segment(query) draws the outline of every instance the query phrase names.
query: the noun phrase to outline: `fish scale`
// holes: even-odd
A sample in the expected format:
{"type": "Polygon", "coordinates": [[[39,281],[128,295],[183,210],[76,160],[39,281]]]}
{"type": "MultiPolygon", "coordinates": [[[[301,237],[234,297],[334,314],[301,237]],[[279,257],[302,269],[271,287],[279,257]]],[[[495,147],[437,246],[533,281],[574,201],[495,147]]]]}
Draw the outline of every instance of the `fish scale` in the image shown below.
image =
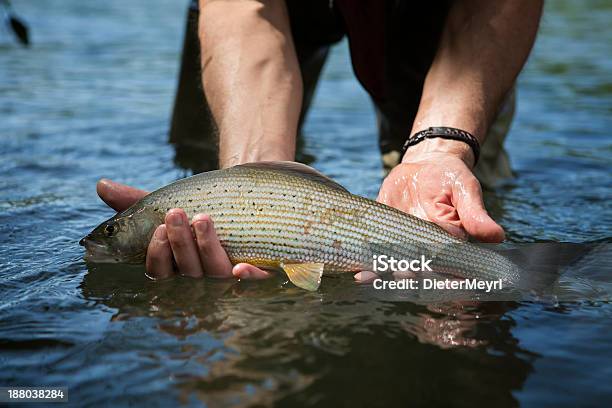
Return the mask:
{"type": "Polygon", "coordinates": [[[213,220],[220,239],[232,261],[256,263],[253,260],[264,260],[263,267],[275,262],[315,262],[324,261],[327,271],[357,271],[371,268],[371,243],[384,244],[395,244],[412,241],[426,245],[437,244],[457,244],[461,243],[437,226],[389,207],[301,176],[276,170],[237,167],[233,169],[207,173],[175,183],[169,192],[160,191],[151,198],[162,207],[182,207],[190,218],[198,213],[208,213],[213,220]],[[171,200],[176,197],[179,202],[171,200]]]}
{"type": "MultiPolygon", "coordinates": [[[[355,195],[309,167],[293,163],[282,162],[243,165],[196,175],[173,183],[148,195],[118,217],[149,217],[154,225],[161,223],[167,210],[182,207],[190,218],[199,213],[210,214],[221,243],[233,263],[246,262],[263,267],[287,268],[287,264],[323,265],[325,273],[353,272],[372,269],[372,254],[385,254],[401,259],[414,259],[425,253],[435,258],[439,266],[453,271],[460,276],[512,280],[516,278],[512,264],[503,257],[479,247],[462,242],[436,225],[377,202],[355,195]]],[[[296,273],[307,273],[306,269],[296,273]]]]}

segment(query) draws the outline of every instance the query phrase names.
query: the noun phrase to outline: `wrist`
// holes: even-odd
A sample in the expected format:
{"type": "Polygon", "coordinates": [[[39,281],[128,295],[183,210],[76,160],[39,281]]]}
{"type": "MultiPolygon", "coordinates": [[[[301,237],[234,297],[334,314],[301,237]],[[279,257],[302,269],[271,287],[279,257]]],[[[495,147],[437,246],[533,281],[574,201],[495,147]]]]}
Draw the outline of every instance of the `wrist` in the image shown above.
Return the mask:
{"type": "Polygon", "coordinates": [[[404,155],[401,161],[403,163],[411,163],[423,160],[429,158],[435,158],[454,157],[463,161],[470,169],[473,168],[475,159],[474,154],[470,146],[464,142],[455,140],[451,140],[439,138],[426,139],[416,145],[410,147],[404,155]]]}
{"type": "Polygon", "coordinates": [[[287,143],[283,145],[273,144],[267,147],[261,145],[256,145],[251,148],[247,146],[239,146],[244,148],[240,148],[239,150],[229,151],[220,148],[219,161],[220,168],[226,168],[245,163],[265,161],[293,161],[295,158],[295,153],[291,143],[287,143]]]}

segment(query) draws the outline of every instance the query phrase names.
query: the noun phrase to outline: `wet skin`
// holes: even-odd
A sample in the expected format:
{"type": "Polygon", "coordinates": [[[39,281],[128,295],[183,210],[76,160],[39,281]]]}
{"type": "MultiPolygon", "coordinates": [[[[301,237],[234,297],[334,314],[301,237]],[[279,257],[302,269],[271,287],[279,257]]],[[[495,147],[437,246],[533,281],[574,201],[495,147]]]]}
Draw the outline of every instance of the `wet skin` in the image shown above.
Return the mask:
{"type": "MultiPolygon", "coordinates": [[[[396,167],[384,181],[379,194],[378,201],[439,224],[449,232],[460,237],[470,235],[483,242],[501,242],[504,238],[503,229],[490,218],[484,208],[480,186],[465,161],[452,156],[436,153],[427,155],[413,162],[409,159],[396,167]]],[[[197,278],[207,276],[220,278],[263,279],[272,275],[268,272],[249,264],[241,263],[233,266],[220,243],[215,231],[213,220],[207,214],[197,214],[190,221],[182,208],[168,210],[164,223],[157,228],[148,246],[146,261],[147,275],[153,279],[165,279],[177,274],[197,278]]],[[[144,196],[148,192],[102,178],[97,185],[97,193],[105,203],[117,211],[123,211],[144,196]]],[[[355,275],[356,280],[364,282],[371,280],[376,275],[365,270],[355,275]]]]}
{"type": "MultiPolygon", "coordinates": [[[[199,33],[201,48],[202,82],[208,105],[218,127],[220,167],[258,161],[294,160],[297,134],[303,96],[302,76],[292,36],[288,11],[284,1],[254,2],[201,2],[199,33]]],[[[541,12],[541,2],[535,1],[481,2],[456,2],[450,10],[436,52],[424,82],[418,110],[409,135],[433,126],[455,127],[471,133],[482,143],[503,99],[512,87],[533,45],[541,12]],[[500,48],[499,44],[513,44],[500,48]]],[[[503,240],[503,230],[484,211],[479,184],[471,172],[474,159],[466,143],[439,139],[429,139],[412,148],[383,184],[379,197],[380,201],[437,223],[455,235],[463,236],[467,233],[482,241],[495,242],[503,240]]],[[[157,231],[148,251],[147,268],[151,276],[168,276],[171,272],[172,253],[182,274],[200,276],[219,267],[218,274],[223,276],[266,277],[263,271],[239,264],[231,269],[214,233],[212,221],[205,216],[196,216],[192,221],[195,239],[191,238],[190,224],[181,210],[170,210],[161,231],[157,231]]],[[[135,192],[124,186],[117,188],[132,196],[135,192]]],[[[100,195],[105,200],[104,184],[100,195]]]]}
{"type": "MultiPolygon", "coordinates": [[[[218,239],[211,218],[205,214],[197,214],[190,221],[182,209],[176,208],[168,211],[165,217],[165,223],[159,226],[155,231],[147,249],[146,264],[147,276],[153,279],[167,279],[176,273],[186,276],[197,278],[205,276],[222,278],[259,279],[270,277],[270,273],[248,264],[243,263],[233,266],[218,239]],[[173,263],[174,258],[176,269],[173,263]]],[[[104,179],[97,183],[97,191],[102,200],[108,205],[119,212],[124,210],[146,195],[146,191],[104,179]]]]}

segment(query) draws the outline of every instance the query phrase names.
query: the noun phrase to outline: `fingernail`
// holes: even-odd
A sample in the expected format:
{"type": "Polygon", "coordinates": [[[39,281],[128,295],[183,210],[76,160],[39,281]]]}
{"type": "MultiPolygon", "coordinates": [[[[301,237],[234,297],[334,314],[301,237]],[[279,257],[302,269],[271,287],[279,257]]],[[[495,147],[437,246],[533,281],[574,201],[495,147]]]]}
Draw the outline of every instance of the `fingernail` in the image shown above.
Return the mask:
{"type": "Polygon", "coordinates": [[[362,283],[368,283],[378,277],[379,276],[375,273],[371,271],[362,271],[354,275],[354,279],[362,283]]]}
{"type": "Polygon", "coordinates": [[[160,241],[167,241],[167,233],[166,226],[163,224],[156,229],[154,235],[155,239],[159,240],[160,241]]]}
{"type": "Polygon", "coordinates": [[[168,214],[167,218],[169,219],[167,220],[169,224],[175,227],[179,227],[183,225],[183,218],[181,214],[172,212],[174,213],[172,213],[168,214]]]}
{"type": "Polygon", "coordinates": [[[209,216],[205,214],[199,213],[194,216],[192,220],[193,222],[202,221],[206,221],[210,220],[210,218],[209,216]]]}
{"type": "Polygon", "coordinates": [[[205,220],[198,220],[195,224],[196,228],[202,233],[206,233],[208,229],[208,222],[205,220]]]}
{"type": "Polygon", "coordinates": [[[248,278],[250,274],[249,271],[241,268],[237,265],[233,267],[232,273],[236,278],[241,279],[246,279],[248,278]]]}

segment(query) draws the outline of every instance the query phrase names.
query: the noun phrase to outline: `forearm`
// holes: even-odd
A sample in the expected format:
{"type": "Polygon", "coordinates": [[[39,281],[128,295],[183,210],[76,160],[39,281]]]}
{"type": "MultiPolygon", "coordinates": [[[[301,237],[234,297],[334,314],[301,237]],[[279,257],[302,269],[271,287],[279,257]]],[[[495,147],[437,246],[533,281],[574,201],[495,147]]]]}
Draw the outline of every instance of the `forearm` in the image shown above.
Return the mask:
{"type": "MultiPolygon", "coordinates": [[[[412,133],[434,126],[446,126],[460,128],[473,134],[483,144],[487,131],[498,111],[501,102],[513,85],[533,45],[541,13],[542,1],[538,0],[458,0],[451,7],[435,58],[426,78],[420,106],[412,129],[412,133]]],[[[474,161],[470,149],[460,142],[432,139],[411,149],[404,159],[411,160],[418,154],[447,149],[462,156],[469,165],[474,161]]]]}
{"type": "Polygon", "coordinates": [[[288,16],[285,4],[283,0],[263,1],[211,1],[201,0],[199,32],[200,37],[204,92],[219,132],[219,160],[221,168],[245,162],[272,160],[294,160],[297,126],[301,107],[302,85],[300,72],[291,36],[288,16]]]}

